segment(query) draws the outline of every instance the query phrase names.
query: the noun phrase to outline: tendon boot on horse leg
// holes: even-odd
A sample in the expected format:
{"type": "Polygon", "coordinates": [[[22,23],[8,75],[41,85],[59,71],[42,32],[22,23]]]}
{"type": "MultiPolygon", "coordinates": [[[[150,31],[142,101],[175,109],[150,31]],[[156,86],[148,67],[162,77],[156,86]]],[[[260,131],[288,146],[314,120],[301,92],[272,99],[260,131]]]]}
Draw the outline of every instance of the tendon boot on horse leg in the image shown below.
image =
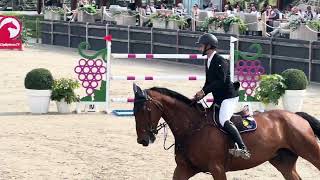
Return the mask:
{"type": "Polygon", "coordinates": [[[245,145],[239,132],[235,126],[231,121],[226,121],[224,124],[224,130],[226,130],[233,141],[237,144],[235,148],[233,149],[229,149],[229,153],[236,157],[241,157],[244,159],[250,159],[251,155],[247,149],[245,145]]]}

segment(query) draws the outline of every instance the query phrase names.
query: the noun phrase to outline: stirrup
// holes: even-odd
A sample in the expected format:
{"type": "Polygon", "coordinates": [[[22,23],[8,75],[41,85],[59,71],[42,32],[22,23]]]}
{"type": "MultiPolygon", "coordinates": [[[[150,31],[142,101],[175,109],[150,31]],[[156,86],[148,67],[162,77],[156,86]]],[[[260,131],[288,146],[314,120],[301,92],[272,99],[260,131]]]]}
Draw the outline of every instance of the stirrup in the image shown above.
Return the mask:
{"type": "Polygon", "coordinates": [[[251,155],[249,151],[245,149],[240,149],[236,143],[235,145],[237,146],[233,149],[229,149],[229,153],[234,156],[236,157],[240,157],[244,159],[250,159],[251,155]]]}

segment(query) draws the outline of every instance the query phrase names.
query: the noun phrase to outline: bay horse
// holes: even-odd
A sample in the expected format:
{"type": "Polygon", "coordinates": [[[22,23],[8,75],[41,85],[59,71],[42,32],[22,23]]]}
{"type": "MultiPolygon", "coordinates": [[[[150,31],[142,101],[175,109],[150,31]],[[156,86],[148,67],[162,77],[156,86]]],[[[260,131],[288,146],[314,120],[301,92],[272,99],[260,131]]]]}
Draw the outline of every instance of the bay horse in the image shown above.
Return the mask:
{"type": "Polygon", "coordinates": [[[161,117],[167,123],[173,134],[175,139],[175,155],[176,167],[173,174],[173,180],[183,180],[188,179],[198,173],[203,172],[209,172],[215,180],[226,180],[226,172],[248,169],[259,165],[268,161],[288,180],[297,180],[301,179],[296,170],[296,162],[299,156],[307,160],[320,170],[320,146],[317,142],[315,135],[320,137],[320,122],[315,118],[305,112],[293,113],[282,110],[274,110],[253,115],[259,127],[254,131],[241,134],[246,145],[251,153],[251,158],[247,160],[232,156],[228,152],[232,143],[225,134],[221,132],[218,128],[209,123],[205,115],[194,106],[190,106],[192,100],[178,93],[168,89],[155,87],[149,89],[143,90],[134,83],[135,102],[134,103],[134,113],[136,125],[137,142],[144,146],[148,146],[150,142],[154,142],[158,124],[161,117]]]}

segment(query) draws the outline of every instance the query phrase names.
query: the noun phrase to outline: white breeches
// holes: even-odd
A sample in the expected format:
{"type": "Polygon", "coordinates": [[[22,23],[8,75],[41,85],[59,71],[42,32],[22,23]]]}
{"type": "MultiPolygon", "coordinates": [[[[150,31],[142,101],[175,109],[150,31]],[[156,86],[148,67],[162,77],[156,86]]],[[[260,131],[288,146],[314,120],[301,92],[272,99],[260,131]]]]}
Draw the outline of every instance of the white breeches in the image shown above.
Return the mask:
{"type": "Polygon", "coordinates": [[[239,97],[234,97],[236,98],[231,98],[223,100],[223,101],[220,107],[219,116],[219,121],[222,126],[224,126],[224,123],[227,121],[229,121],[235,112],[237,105],[238,105],[239,97]]]}

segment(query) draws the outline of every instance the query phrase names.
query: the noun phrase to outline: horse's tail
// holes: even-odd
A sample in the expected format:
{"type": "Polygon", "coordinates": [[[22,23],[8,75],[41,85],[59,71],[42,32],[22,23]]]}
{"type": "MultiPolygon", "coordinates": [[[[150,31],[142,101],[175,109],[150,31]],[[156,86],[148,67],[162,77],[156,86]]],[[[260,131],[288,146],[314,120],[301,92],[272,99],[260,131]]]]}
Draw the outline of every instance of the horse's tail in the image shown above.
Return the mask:
{"type": "Polygon", "coordinates": [[[320,139],[320,121],[314,117],[312,116],[307,113],[303,112],[296,112],[296,114],[308,121],[315,134],[316,134],[319,139],[320,139]]]}

